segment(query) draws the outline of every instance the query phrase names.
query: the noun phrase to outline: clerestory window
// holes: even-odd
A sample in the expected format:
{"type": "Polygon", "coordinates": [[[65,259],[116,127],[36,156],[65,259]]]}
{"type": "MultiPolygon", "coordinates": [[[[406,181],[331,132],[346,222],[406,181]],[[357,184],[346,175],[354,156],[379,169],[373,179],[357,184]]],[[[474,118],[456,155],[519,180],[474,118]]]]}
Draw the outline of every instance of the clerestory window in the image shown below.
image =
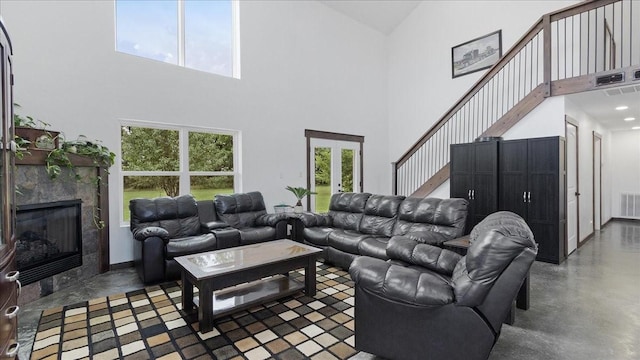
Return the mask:
{"type": "Polygon", "coordinates": [[[225,0],[116,0],[115,5],[116,51],[229,77],[240,78],[239,60],[238,1],[225,0]]]}

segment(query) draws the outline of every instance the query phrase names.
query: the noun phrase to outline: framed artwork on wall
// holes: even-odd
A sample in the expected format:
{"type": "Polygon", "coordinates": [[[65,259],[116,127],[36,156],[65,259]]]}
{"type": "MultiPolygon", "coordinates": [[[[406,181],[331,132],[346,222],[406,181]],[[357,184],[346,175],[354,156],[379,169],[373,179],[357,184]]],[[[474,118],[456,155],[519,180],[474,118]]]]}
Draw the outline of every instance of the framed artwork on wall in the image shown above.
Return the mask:
{"type": "Polygon", "coordinates": [[[495,64],[502,55],[502,43],[501,30],[499,30],[452,47],[452,77],[454,78],[485,69],[489,68],[495,64]]]}

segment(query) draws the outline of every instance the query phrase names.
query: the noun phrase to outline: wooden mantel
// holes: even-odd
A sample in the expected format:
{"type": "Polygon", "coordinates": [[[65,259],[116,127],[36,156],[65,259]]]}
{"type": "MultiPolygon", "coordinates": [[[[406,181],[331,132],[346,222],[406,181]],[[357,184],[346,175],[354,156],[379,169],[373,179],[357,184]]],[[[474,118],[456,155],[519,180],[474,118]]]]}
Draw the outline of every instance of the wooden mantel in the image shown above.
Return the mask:
{"type": "MultiPolygon", "coordinates": [[[[98,180],[97,197],[97,202],[99,205],[99,219],[104,225],[103,229],[97,229],[98,237],[98,272],[103,273],[109,271],[110,267],[109,248],[109,201],[108,170],[105,166],[97,166],[91,158],[74,154],[67,154],[71,162],[76,167],[95,167],[98,180]]],[[[25,153],[23,158],[15,160],[16,165],[23,165],[46,166],[45,161],[49,153],[47,150],[29,149],[30,154],[25,153]]]]}

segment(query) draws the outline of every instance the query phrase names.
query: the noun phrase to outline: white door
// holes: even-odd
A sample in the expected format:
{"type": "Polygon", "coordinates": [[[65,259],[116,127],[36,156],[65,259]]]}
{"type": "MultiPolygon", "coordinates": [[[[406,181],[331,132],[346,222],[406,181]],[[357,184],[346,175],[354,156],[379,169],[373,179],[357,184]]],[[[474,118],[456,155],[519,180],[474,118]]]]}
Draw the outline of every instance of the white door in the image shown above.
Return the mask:
{"type": "Polygon", "coordinates": [[[594,225],[594,230],[601,230],[601,151],[602,147],[601,146],[602,142],[601,138],[594,134],[594,168],[593,166],[594,172],[594,219],[593,217],[594,225]]]}
{"type": "Polygon", "coordinates": [[[359,168],[359,154],[360,144],[355,142],[321,139],[312,138],[310,142],[312,155],[311,158],[311,190],[318,193],[311,196],[311,211],[322,213],[328,211],[329,201],[332,194],[340,192],[355,192],[359,191],[359,183],[360,179],[359,168]]]}
{"type": "Polygon", "coordinates": [[[566,125],[566,143],[567,165],[567,254],[571,254],[577,247],[579,234],[578,229],[578,195],[579,197],[578,186],[577,167],[578,161],[577,142],[578,130],[576,126],[567,122],[566,125]]]}

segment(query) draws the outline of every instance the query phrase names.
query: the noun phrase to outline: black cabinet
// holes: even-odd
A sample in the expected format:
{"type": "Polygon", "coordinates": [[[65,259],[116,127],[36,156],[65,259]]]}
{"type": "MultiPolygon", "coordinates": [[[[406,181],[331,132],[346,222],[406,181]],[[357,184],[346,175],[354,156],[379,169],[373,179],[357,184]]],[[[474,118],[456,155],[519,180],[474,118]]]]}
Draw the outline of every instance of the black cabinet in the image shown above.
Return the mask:
{"type": "Polygon", "coordinates": [[[525,219],[533,232],[536,240],[539,245],[537,260],[560,264],[566,257],[565,253],[566,223],[565,204],[566,200],[565,185],[565,142],[563,138],[555,137],[505,141],[499,143],[499,209],[515,212],[525,219]]]}
{"type": "Polygon", "coordinates": [[[511,211],[523,217],[530,227],[539,245],[537,260],[559,263],[565,259],[566,218],[565,207],[566,196],[565,187],[565,140],[560,137],[541,138],[504,141],[481,142],[468,144],[451,145],[450,182],[450,196],[468,199],[470,203],[466,232],[490,213],[501,210],[511,211]]]}
{"type": "Polygon", "coordinates": [[[455,198],[466,198],[469,202],[469,209],[467,220],[466,233],[470,232],[473,227],[485,217],[498,210],[498,141],[493,141],[451,145],[450,180],[450,197],[455,198]]]}

